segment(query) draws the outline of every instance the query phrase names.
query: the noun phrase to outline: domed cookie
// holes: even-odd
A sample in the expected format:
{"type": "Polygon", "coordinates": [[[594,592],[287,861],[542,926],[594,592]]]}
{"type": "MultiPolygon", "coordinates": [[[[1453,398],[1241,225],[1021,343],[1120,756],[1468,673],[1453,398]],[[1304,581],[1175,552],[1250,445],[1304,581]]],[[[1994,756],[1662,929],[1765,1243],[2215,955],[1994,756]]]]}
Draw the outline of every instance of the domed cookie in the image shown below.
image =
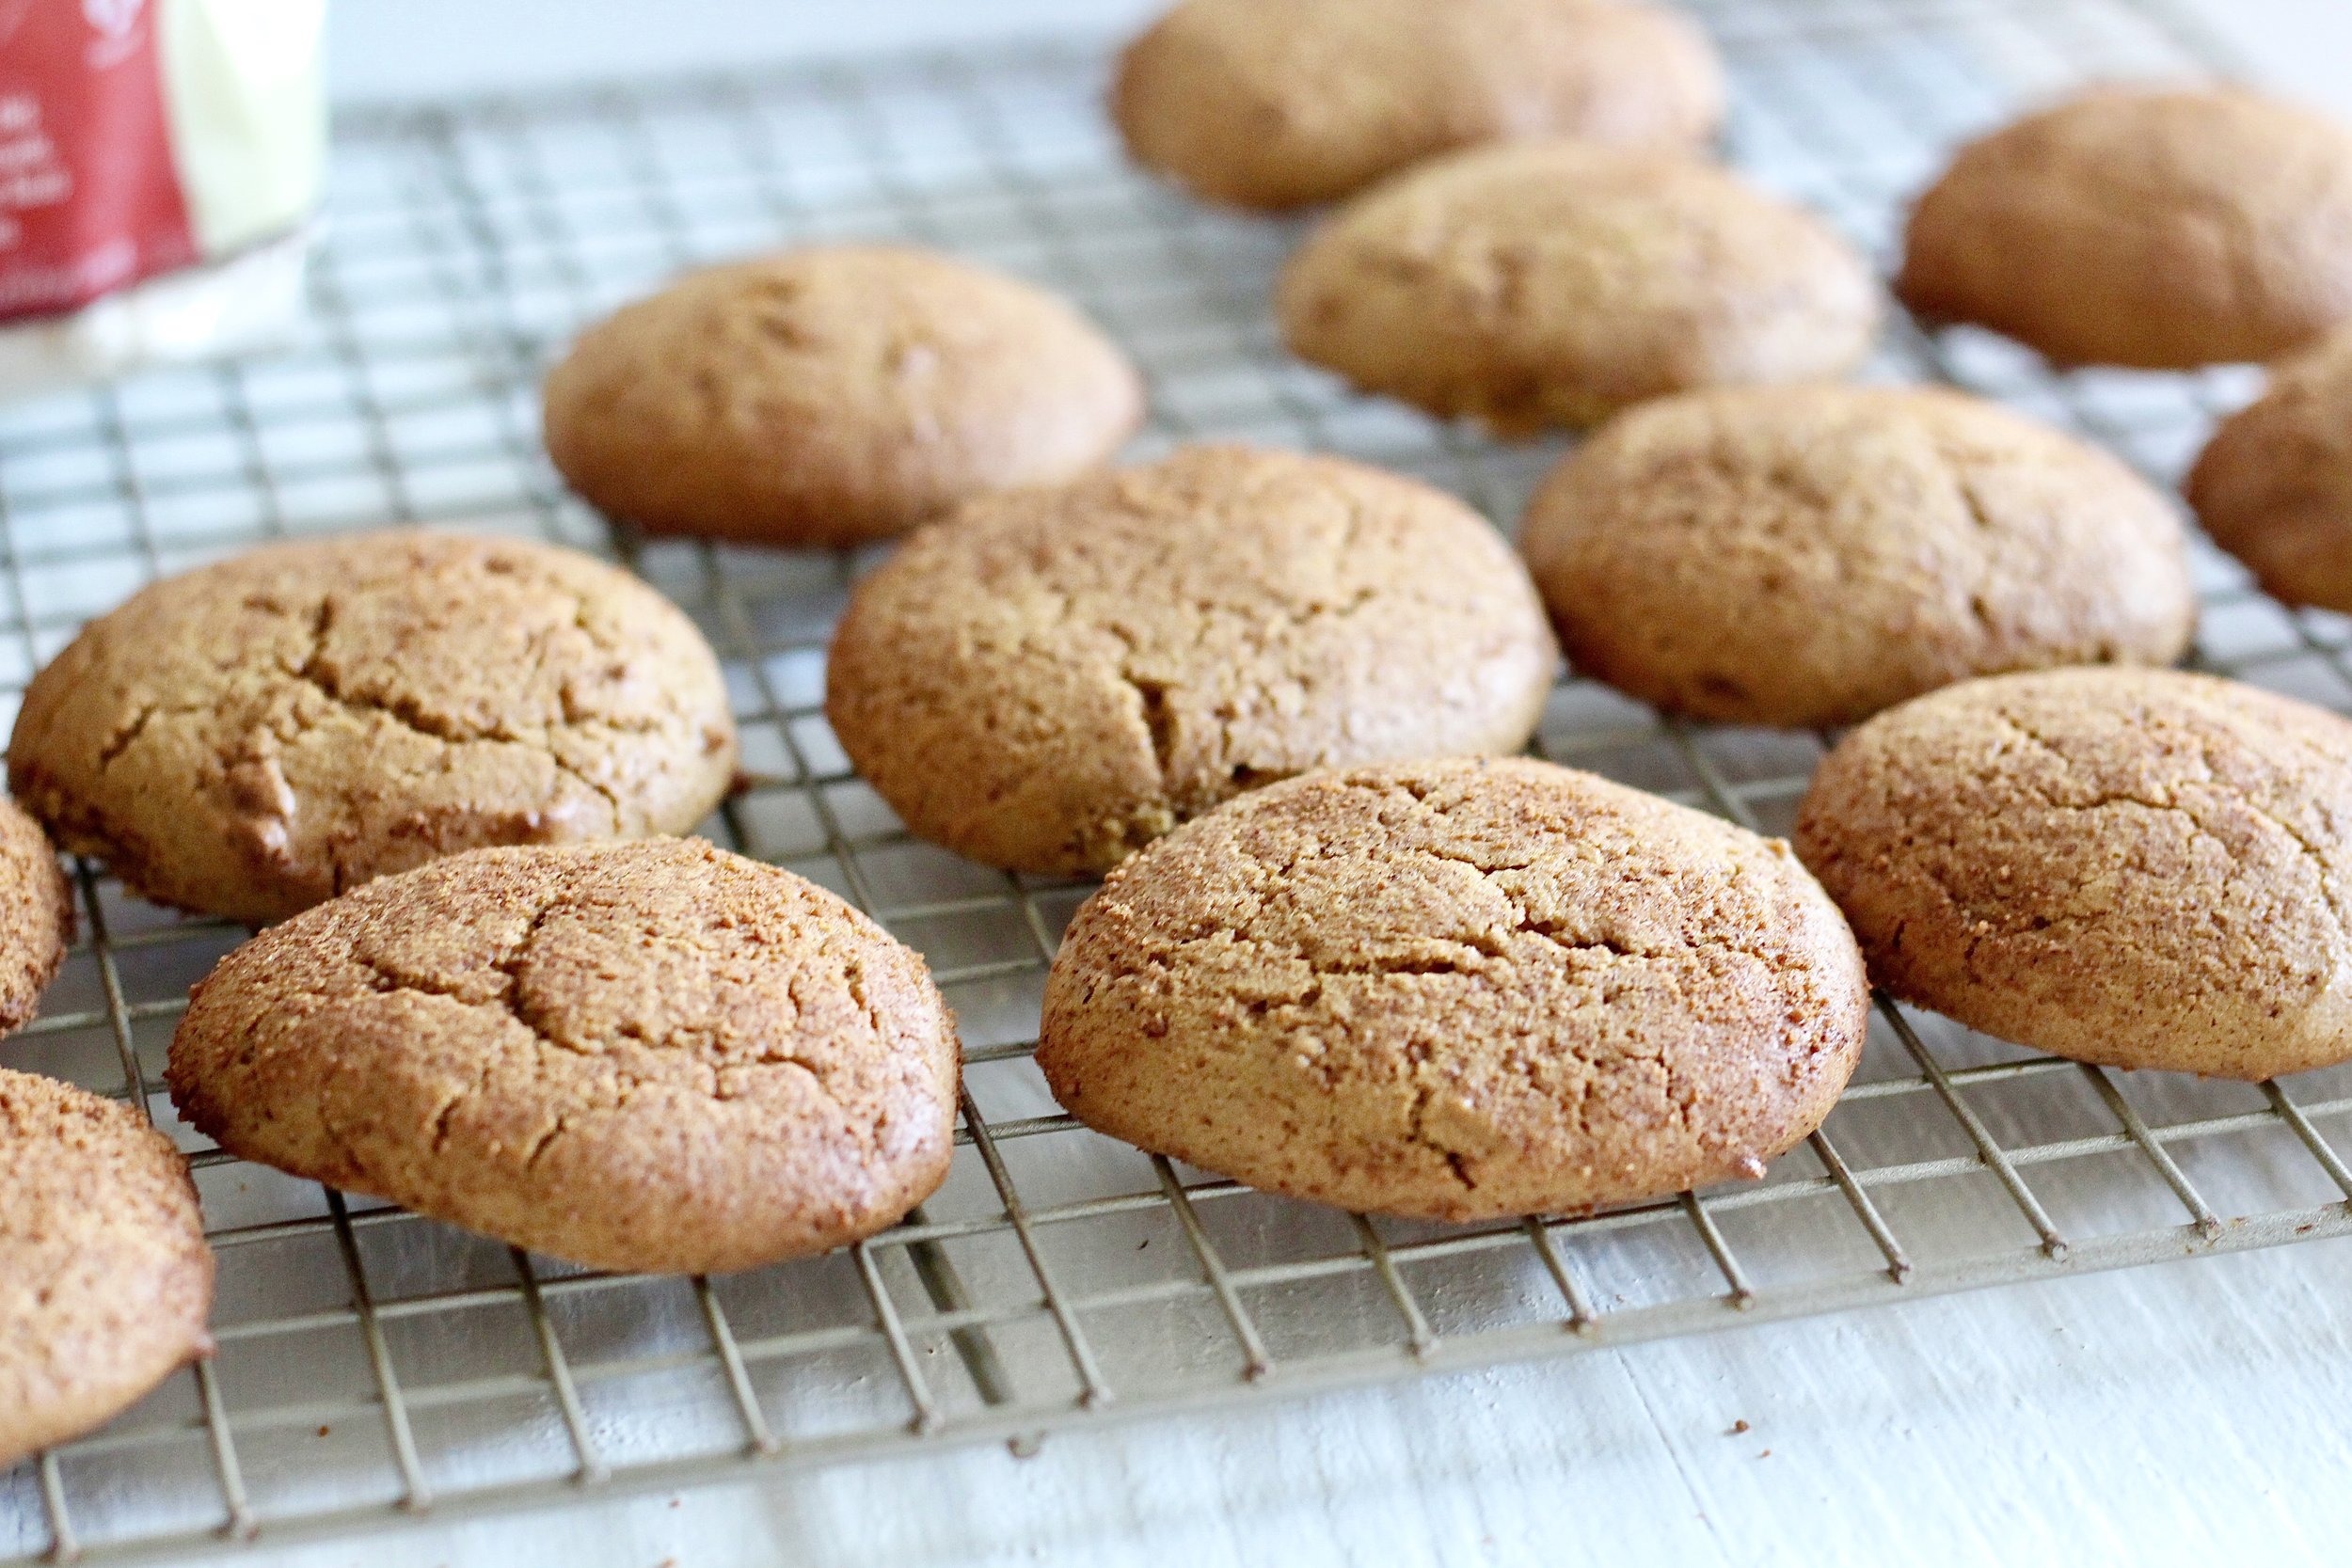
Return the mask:
{"type": "Polygon", "coordinates": [[[1292,351],[1368,390],[1391,394],[1441,416],[1470,415],[1508,435],[1552,424],[1581,425],[1644,399],[1704,386],[1836,377],[1867,354],[1878,321],[1877,289],[1859,255],[1817,220],[1695,159],[1557,141],[1510,144],[1460,153],[1419,166],[1363,194],[1325,222],[1293,258],[1280,278],[1277,313],[1292,351]]]}
{"type": "Polygon", "coordinates": [[[713,653],[685,615],[626,572],[575,552],[519,541],[399,531],[274,546],[157,582],[87,626],[29,685],[8,752],[10,790],[69,850],[102,857],[135,893],[159,902],[257,924],[282,917],[383,873],[485,844],[564,841],[685,831],[701,821],[731,785],[737,741],[713,653]]]}
{"type": "Polygon", "coordinates": [[[2267,592],[2284,602],[2352,613],[2352,326],[2277,369],[2264,396],[2217,428],[2188,478],[2185,493],[2209,536],[2247,565],[2267,592]]]}
{"type": "Polygon", "coordinates": [[[213,1349],[205,1325],[213,1296],[214,1259],[205,1242],[197,1196],[182,1155],[130,1107],[48,1078],[0,1068],[0,1467],[99,1426],[144,1396],[173,1371],[213,1349]]]}
{"type": "Polygon", "coordinates": [[[1839,913],[1781,842],[1587,774],[1528,759],[1455,759],[1314,774],[1248,795],[1183,828],[1120,867],[1073,918],[1049,975],[1037,1060],[1058,1101],[1095,1130],[1266,1190],[1358,1209],[1455,1221],[1584,1209],[1762,1172],[1821,1122],[1852,1071],[1863,1045],[1868,1003],[1860,957],[1839,913]]]}
{"type": "Polygon", "coordinates": [[[1615,145],[1692,149],[1711,138],[1723,116],[1723,72],[1702,30],[1665,8],[1603,0],[1184,0],[1123,51],[1111,98],[1112,114],[1133,157],[1208,198],[1255,208],[1285,208],[1339,198],[1403,166],[1463,146],[1507,138],[1565,135],[1615,145]]]}
{"type": "Polygon", "coordinates": [[[1899,996],[2018,1044],[2091,1062],[2256,1080],[2352,1058],[2352,941],[2345,936],[2346,879],[2352,869],[2352,721],[2254,688],[2177,672],[2082,669],[1992,677],[1957,685],[1886,712],[1847,736],[1821,766],[1803,803],[1795,835],[1801,855],[1848,913],[1878,983],[1899,996]]]}
{"type": "Polygon", "coordinates": [[[573,488],[596,507],[652,531],[787,546],[850,545],[900,532],[972,496],[1007,488],[1064,482],[1107,460],[1141,422],[1141,380],[1119,350],[1062,301],[1011,278],[940,255],[882,245],[806,248],[692,273],[589,328],[546,379],[544,436],[551,460],[573,488]]]}
{"type": "Polygon", "coordinates": [[[1623,413],[1559,466],[1534,498],[1520,540],[1574,667],[1662,708],[1732,722],[1808,727],[1851,723],[1895,703],[1974,674],[2078,662],[2170,663],[2186,650],[2197,610],[2172,506],[2111,455],[1989,404],[1931,388],[1806,387],[1710,390],[1650,403],[1623,413]]]}
{"type": "Polygon", "coordinates": [[[277,927],[236,950],[197,989],[171,1044],[167,1083],[185,1117],[233,1153],[563,1259],[610,1269],[696,1274],[741,1269],[829,1248],[882,1230],[940,1185],[949,1162],[959,1069],[954,1025],[920,958],[835,896],[788,873],[686,839],[479,850],[375,882],[277,927]]]}
{"type": "Polygon", "coordinates": [[[827,718],[860,772],[916,833],[993,865],[1041,872],[1101,872],[1176,824],[1247,788],[1311,768],[1427,754],[1517,751],[1534,732],[1558,657],[1538,599],[1508,546],[1475,513],[1428,485],[1341,460],[1235,447],[1196,447],[1149,467],[982,502],[920,535],[858,586],[834,639],[828,668],[827,718]]]}
{"type": "Polygon", "coordinates": [[[2020,341],[2057,363],[2169,368],[2271,357],[2312,340],[2352,313],[2352,131],[2326,118],[2236,87],[2102,87],[1967,144],[1911,214],[1898,295],[1923,319],[1978,324],[2020,341]]]}
{"type": "Polygon", "coordinates": [[[33,1017],[41,992],[57,973],[75,929],[71,886],[58,864],[56,854],[37,824],[11,801],[0,799],[0,1035],[19,1029],[33,1017]]]}

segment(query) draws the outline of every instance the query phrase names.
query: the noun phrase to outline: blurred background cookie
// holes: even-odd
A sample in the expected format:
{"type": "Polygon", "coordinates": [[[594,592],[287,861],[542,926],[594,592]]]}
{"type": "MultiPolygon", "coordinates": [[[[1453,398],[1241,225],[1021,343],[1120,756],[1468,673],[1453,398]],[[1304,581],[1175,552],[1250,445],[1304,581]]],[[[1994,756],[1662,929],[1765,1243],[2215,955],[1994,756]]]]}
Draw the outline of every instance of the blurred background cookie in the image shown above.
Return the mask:
{"type": "Polygon", "coordinates": [[[2185,484],[2187,498],[2211,538],[2246,564],[2267,592],[2285,602],[2352,613],[2352,325],[2275,370],[2269,387],[2258,401],[2219,425],[2185,484]]]}
{"type": "Polygon", "coordinates": [[[732,784],[737,741],[716,658],[690,619],[634,576],[578,552],[521,541],[395,531],[268,546],[154,583],[85,628],[28,686],[8,751],[10,791],[69,849],[103,859],[135,894],[161,903],[255,923],[278,919],[380,875],[484,844],[541,843],[687,831],[701,821],[732,784]]]}
{"type": "Polygon", "coordinates": [[[0,1466],[100,1425],[142,1397],[174,1370],[213,1349],[205,1324],[213,1298],[214,1263],[185,1159],[132,1107],[47,1078],[0,1068],[0,1466]]]}
{"type": "Polygon", "coordinates": [[[2166,368],[2269,358],[2306,343],[2352,314],[2352,131],[2329,119],[2237,87],[2101,87],[1965,145],[1912,211],[1897,294],[1923,319],[1979,325],[2025,342],[2057,363],[2166,368]]]}
{"type": "Polygon", "coordinates": [[[1784,843],[1592,775],[1529,759],[1453,759],[1315,774],[1244,797],[1181,829],[1118,869],[1073,920],[1049,975],[1037,1061],[1062,1105],[1096,1130],[1265,1190],[1365,1210],[1455,1221],[1576,1211],[1762,1173],[1823,1119],[1859,1059],[1868,1011],[1862,964],[1844,920],[1784,843]]]}
{"type": "Polygon", "coordinates": [[[829,655],[826,714],[858,769],[915,833],[993,864],[1040,872],[1101,872],[1179,822],[1243,790],[1314,767],[1440,753],[1517,751],[1534,732],[1558,656],[1533,585],[1505,543],[1475,512],[1429,485],[1337,459],[1237,447],[1196,447],[1151,466],[978,503],[918,536],[857,587],[829,655]]]}
{"type": "Polygon", "coordinates": [[[1851,723],[1892,704],[1975,674],[2073,663],[2170,663],[2186,652],[2196,612],[2180,525],[2169,501],[2108,453],[1990,404],[1939,388],[1810,387],[1709,390],[1655,402],[1621,414],[1557,467],[1533,499],[1520,543],[1574,667],[1663,708],[1725,721],[1806,727],[1851,723]]]}
{"type": "Polygon", "coordinates": [[[1851,920],[1876,984],[1971,1027],[2029,1048],[2107,1065],[2257,1080],[2352,1059],[2352,937],[2346,934],[2352,876],[2352,721],[2252,687],[2182,672],[2076,668],[1962,683],[1888,711],[1849,735],[1822,764],[1804,800],[1794,835],[1800,853],[1851,920]]]}
{"type": "Polygon", "coordinates": [[[1550,140],[1484,148],[1429,163],[1373,188],[1325,221],[1289,262],[1279,284],[1278,317],[1291,350],[1366,389],[1396,396],[1440,416],[1470,415],[1504,434],[1592,422],[1627,404],[1709,385],[1836,378],[1867,355],[1879,322],[1879,291],[1860,255],[1815,217],[1752,188],[1724,170],[1687,157],[1550,140]]]}
{"type": "Polygon", "coordinates": [[[288,921],[236,950],[197,989],[173,1037],[167,1076],[174,1102],[191,1123],[239,1156],[403,1206],[554,1257],[613,1270],[695,1273],[739,1269],[823,1250],[888,1227],[939,1185],[950,1159],[959,1053],[952,1022],[920,958],[836,896],[791,874],[695,841],[659,839],[621,844],[486,849],[385,879],[288,921]]]}
{"type": "Polygon", "coordinates": [[[587,329],[544,384],[544,436],[550,458],[570,485],[598,509],[652,531],[786,546],[841,546],[899,533],[966,498],[1009,487],[1064,482],[1107,460],[1140,423],[1142,383],[1120,351],[1065,303],[1026,284],[958,260],[909,247],[818,246],[694,272],[587,329]]]}
{"type": "Polygon", "coordinates": [[[1724,113],[1723,71],[1702,30],[1661,7],[1604,0],[1184,0],[1124,50],[1111,96],[1112,114],[1133,157],[1210,199],[1258,208],[1285,208],[1340,198],[1414,161],[1468,145],[1504,138],[1565,135],[1617,145],[1690,149],[1711,138],[1724,113]]]}

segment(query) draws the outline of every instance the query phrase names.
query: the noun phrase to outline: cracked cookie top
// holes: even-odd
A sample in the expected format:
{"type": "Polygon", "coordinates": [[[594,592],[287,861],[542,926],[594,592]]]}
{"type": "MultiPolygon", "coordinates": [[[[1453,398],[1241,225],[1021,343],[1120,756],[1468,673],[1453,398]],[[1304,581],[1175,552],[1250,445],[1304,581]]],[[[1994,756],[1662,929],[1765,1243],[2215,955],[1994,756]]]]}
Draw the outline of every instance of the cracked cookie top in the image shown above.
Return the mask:
{"type": "Polygon", "coordinates": [[[819,1251],[882,1230],[939,1186],[949,1162],[960,1056],[952,1022],[920,958],[838,897],[797,877],[694,840],[654,839],[617,844],[481,849],[375,882],[286,922],[240,947],[197,988],[171,1044],[167,1083],[185,1118],[233,1153],[576,1262],[615,1270],[718,1273],[819,1251]]]}
{"type": "Polygon", "coordinates": [[[46,1077],[0,1069],[0,1469],[40,1449],[79,1435],[132,1404],[176,1369],[213,1348],[205,1327],[213,1292],[214,1264],[185,1160],[131,1107],[46,1077]]]}
{"type": "Polygon", "coordinates": [[[1510,548],[1473,511],[1429,486],[1340,459],[1209,445],[1068,487],[980,500],[914,539],[859,586],[833,641],[826,714],[856,767],[914,832],[992,864],[1040,872],[1101,872],[1178,823],[1248,788],[1311,768],[1419,755],[1517,751],[1534,730],[1557,658],[1538,599],[1510,548]]]}
{"type": "Polygon", "coordinates": [[[1581,0],[1184,0],[1122,52],[1112,95],[1112,112],[1132,156],[1208,198],[1271,210],[1343,198],[1379,176],[1453,148],[1508,137],[1560,134],[1610,144],[1696,149],[1713,135],[1723,116],[1723,72],[1702,28],[1659,6],[1581,0]]]}
{"type": "Polygon", "coordinates": [[[1314,774],[1248,795],[1183,828],[1120,867],[1074,917],[1049,976],[1038,1060],[1060,1103],[1097,1130],[1264,1189],[1355,1208],[1452,1220],[1578,1210],[1749,1177],[1819,1126],[1853,1069],[1864,1040],[1867,1000],[1860,957],[1838,911],[1782,842],[1599,778],[1534,759],[1452,759],[1314,774]]]}
{"type": "Polygon", "coordinates": [[[654,531],[784,545],[849,545],[902,532],[971,496],[1024,484],[1061,483],[1105,461],[1136,428],[1144,411],[1141,379],[1120,352],[1068,304],[1025,283],[940,254],[888,245],[815,246],[693,272],[588,329],[545,383],[545,441],[557,469],[592,504],[654,531]]]}
{"type": "Polygon", "coordinates": [[[2101,363],[2160,369],[2273,358],[2312,340],[2352,314],[2352,130],[2322,115],[2235,87],[2101,87],[1966,144],[1913,210],[1897,293],[1922,318],[1974,323],[2020,340],[2059,364],[2101,363]]]}
{"type": "Polygon", "coordinates": [[[1853,723],[1892,704],[1976,674],[2076,663],[2170,663],[2186,650],[2196,612],[2180,525],[2168,500],[2114,457],[1983,401],[1931,388],[1720,388],[1645,404],[1620,416],[1557,467],[1530,505],[1519,538],[1574,667],[1660,706],[1723,721],[1807,727],[1853,723]]]}
{"type": "Polygon", "coordinates": [[[2088,1061],[2257,1080],[2352,1057],[2352,942],[2345,933],[2352,878],[2352,721],[2268,691],[2203,675],[2160,671],[2070,670],[1968,681],[1891,710],[1849,735],[1821,766],[1803,803],[1795,836],[1802,856],[1848,913],[1878,983],[1900,996],[2018,1044],[2088,1061]]]}
{"type": "Polygon", "coordinates": [[[1560,141],[1505,143],[1434,159],[1371,188],[1327,219],[1292,256],[1280,277],[1277,309],[1285,342],[1298,356],[1441,416],[1470,415],[1503,434],[1591,423],[1629,404],[1699,387],[1840,377],[1867,353],[1881,313],[1878,287],[1862,257],[1819,219],[1695,157],[1560,141]]]}
{"type": "Polygon", "coordinates": [[[689,831],[717,803],[732,781],[737,744],[719,670],[708,645],[681,612],[628,573],[570,550],[511,540],[398,531],[269,546],[158,582],[87,626],[29,685],[8,752],[11,792],[69,850],[102,857],[133,891],[154,901],[257,924],[283,917],[374,877],[481,845],[568,841],[689,831]]]}

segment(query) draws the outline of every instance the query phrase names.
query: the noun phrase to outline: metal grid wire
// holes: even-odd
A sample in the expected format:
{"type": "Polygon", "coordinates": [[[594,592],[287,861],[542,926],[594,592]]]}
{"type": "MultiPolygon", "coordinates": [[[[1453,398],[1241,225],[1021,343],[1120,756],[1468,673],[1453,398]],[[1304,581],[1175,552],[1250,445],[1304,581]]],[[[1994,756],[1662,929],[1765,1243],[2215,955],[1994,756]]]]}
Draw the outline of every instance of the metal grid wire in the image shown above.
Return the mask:
{"type": "MultiPolygon", "coordinates": [[[[848,768],[818,710],[825,634],[865,558],[655,546],[617,534],[564,496],[536,447],[536,375],[578,325],[685,263],[818,235],[893,235],[948,247],[1066,291],[1127,344],[1151,375],[1156,419],[1137,455],[1209,436],[1339,451],[1437,480],[1507,524],[1558,444],[1503,447],[1345,390],[1279,353],[1264,301],[1295,226],[1205,211],[1127,172],[1100,122],[1101,49],[1074,46],[786,72],[676,89],[401,114],[344,126],[307,337],[290,352],[61,396],[0,413],[0,722],[38,660],[145,579],[262,540],[401,519],[453,520],[616,552],[692,612],[723,652],[755,782],[706,831],[843,892],[927,955],[965,1027],[969,1066],[952,1178],[906,1225],[831,1257],[711,1281],[611,1276],[572,1269],[223,1157],[180,1128],[155,1085],[184,989],[245,933],[131,901],[96,865],[76,868],[85,940],[8,1062],[130,1096],[192,1149],[221,1267],[217,1354],[101,1432],[0,1476],[0,1561],[167,1555],[219,1537],[366,1530],[408,1514],[558,1501],[588,1486],[672,1486],[767,1464],[804,1466],[1520,1357],[1544,1356],[1948,1290],[2352,1231],[2352,1172],[2327,1139],[2352,1116],[2352,1071],[2249,1087],[2040,1059],[1883,1002],[1861,1075],[1821,1132],[1759,1182],[1574,1219],[1455,1227],[1366,1219],[1245,1191],[1095,1136],[1056,1112],[1029,1058],[1044,966],[1085,886],[994,874],[910,839],[848,768]]],[[[2196,73],[2215,62],[2154,0],[1708,0],[1737,86],[1731,155],[1758,180],[1821,210],[1884,258],[1898,203],[1954,140],[2084,76],[2196,73]]],[[[1949,380],[2092,436],[2167,483],[2247,375],[2050,374],[2027,355],[1967,333],[1932,341],[1897,321],[1872,375],[1949,380]]],[[[1549,707],[1541,751],[1766,830],[1785,830],[1821,738],[1670,723],[1589,682],[1567,681],[1549,707]]],[[[2281,610],[2201,545],[2203,666],[2352,710],[2352,625],[2281,610]]]]}

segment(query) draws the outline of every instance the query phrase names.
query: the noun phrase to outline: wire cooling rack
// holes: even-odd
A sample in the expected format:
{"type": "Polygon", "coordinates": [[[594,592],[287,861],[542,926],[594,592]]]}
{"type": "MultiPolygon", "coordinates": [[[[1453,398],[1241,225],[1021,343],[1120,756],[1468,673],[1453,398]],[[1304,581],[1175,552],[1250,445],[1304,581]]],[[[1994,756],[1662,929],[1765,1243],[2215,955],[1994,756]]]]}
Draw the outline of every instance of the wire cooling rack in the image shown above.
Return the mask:
{"type": "MultiPolygon", "coordinates": [[[[1279,353],[1265,299],[1295,226],[1204,211],[1125,170],[1101,122],[1102,49],[1069,47],[792,71],[669,90],[453,108],[345,124],[305,340],[291,351],[0,410],[0,721],[37,662],[144,580],[262,540],[404,519],[449,520],[615,551],[695,614],[724,656],[755,784],[706,831],[845,893],[925,953],[963,1022],[970,1064],[952,1178],[905,1226],[827,1258],[712,1281],[610,1276],[570,1269],[220,1156],[179,1127],[155,1085],[183,990],[244,933],[140,906],[91,864],[76,867],[85,941],[8,1060],[140,1101],[192,1150],[220,1266],[217,1354],[103,1430],[0,1476],[0,1560],[158,1557],[229,1538],[368,1530],[415,1513],[523,1507],[605,1488],[678,1485],[769,1465],[810,1466],[1512,1358],[1536,1357],[1980,1285],[2352,1232],[2352,1173],[2328,1140],[2352,1115],[2352,1071],[2257,1086],[2101,1070],[2024,1054],[1928,1016],[1883,1005],[1861,1074],[1822,1132],[1760,1182],[1570,1220],[1453,1227],[1367,1219],[1248,1192],[1101,1139],[1057,1114],[1028,1057],[1045,964],[1084,885],[998,876],[910,839],[849,768],[819,712],[823,640],[863,558],[641,545],[564,499],[536,447],[536,375],[576,325],[688,262],[820,235],[893,235],[950,247],[1070,293],[1128,345],[1151,375],[1156,418],[1137,454],[1207,436],[1335,450],[1434,479],[1507,523],[1557,446],[1501,446],[1345,390],[1279,353]]],[[[2215,57],[2153,0],[1709,0],[1737,88],[1730,152],[1756,178],[1821,210],[1884,258],[1898,206],[1954,139],[2085,76],[2197,73],[2215,57]]],[[[2168,483],[2248,375],[2047,374],[2028,355],[1967,333],[1932,341],[1897,321],[1872,375],[1952,381],[2095,436],[2168,483]]],[[[1818,736],[1677,725],[1586,682],[1555,692],[1539,741],[1545,754],[1778,831],[1821,751],[1818,736]]],[[[2282,610],[2201,545],[2203,665],[2352,710],[2345,621],[2282,610]]]]}

